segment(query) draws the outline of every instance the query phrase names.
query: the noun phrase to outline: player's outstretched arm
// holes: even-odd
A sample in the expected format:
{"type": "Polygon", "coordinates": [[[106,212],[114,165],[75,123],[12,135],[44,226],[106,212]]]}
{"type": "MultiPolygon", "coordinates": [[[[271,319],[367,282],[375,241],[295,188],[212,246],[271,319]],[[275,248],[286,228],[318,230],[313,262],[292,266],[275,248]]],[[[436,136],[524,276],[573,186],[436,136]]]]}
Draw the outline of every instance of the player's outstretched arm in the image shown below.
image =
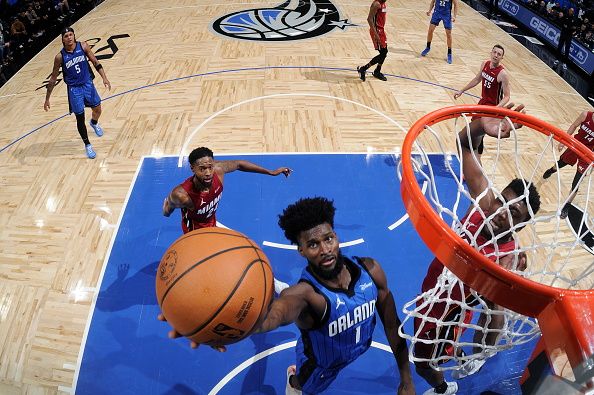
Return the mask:
{"type": "Polygon", "coordinates": [[[231,161],[222,161],[216,162],[216,166],[222,169],[223,173],[227,173],[232,172],[237,170],[245,172],[248,172],[264,174],[274,176],[281,174],[283,174],[287,177],[292,173],[292,169],[285,167],[281,167],[275,170],[270,170],[248,161],[242,160],[235,160],[231,161]]]}
{"type": "Polygon", "coordinates": [[[162,211],[164,216],[169,217],[173,211],[177,208],[186,208],[191,202],[190,196],[188,194],[181,186],[176,186],[172,191],[165,199],[163,203],[162,211]]]}
{"type": "MultiPolygon", "coordinates": [[[[470,131],[465,127],[458,135],[461,148],[462,170],[470,195],[475,199],[488,188],[488,180],[482,168],[480,148],[483,144],[483,139],[486,134],[493,137],[505,138],[509,137],[512,127],[509,121],[496,118],[486,117],[482,117],[474,120],[470,123],[470,131]]],[[[491,205],[492,201],[496,196],[489,190],[486,195],[478,202],[483,209],[488,209],[491,205]]],[[[519,112],[524,112],[524,105],[520,104],[513,109],[519,112]]],[[[510,110],[515,103],[508,103],[504,106],[510,110]]],[[[513,126],[517,129],[522,125],[514,124],[513,126]]]]}
{"type": "Polygon", "coordinates": [[[378,297],[376,306],[378,314],[383,324],[385,333],[397,363],[400,376],[400,382],[398,390],[398,394],[402,395],[407,394],[415,394],[414,386],[408,358],[408,350],[406,340],[401,337],[398,331],[401,322],[396,311],[396,307],[393,296],[387,285],[387,279],[385,273],[379,264],[374,260],[370,258],[365,258],[364,262],[374,282],[378,289],[378,297]]]}
{"type": "Polygon", "coordinates": [[[458,91],[454,94],[454,99],[456,99],[460,97],[463,93],[472,88],[481,82],[482,75],[482,71],[485,65],[486,61],[484,62],[483,62],[479,71],[475,76],[465,87],[458,91]]]}
{"type": "Polygon", "coordinates": [[[55,86],[57,78],[62,61],[62,56],[59,52],[55,57],[52,71],[51,75],[47,84],[47,88],[45,100],[44,105],[44,110],[47,111],[50,109],[50,97],[53,90],[55,86]]]}
{"type": "MultiPolygon", "coordinates": [[[[567,134],[572,135],[573,135],[578,127],[584,122],[585,122],[588,112],[587,111],[583,111],[574,121],[568,128],[567,130],[567,134]]],[[[564,144],[559,143],[557,147],[559,152],[563,151],[566,148],[564,144]]]]}
{"type": "Polygon", "coordinates": [[[266,315],[254,333],[262,333],[271,331],[281,326],[287,325],[293,322],[298,322],[299,327],[306,329],[308,325],[304,325],[310,318],[306,312],[309,302],[310,295],[313,291],[309,285],[303,283],[299,283],[283,290],[278,298],[274,299],[270,305],[266,315]]]}

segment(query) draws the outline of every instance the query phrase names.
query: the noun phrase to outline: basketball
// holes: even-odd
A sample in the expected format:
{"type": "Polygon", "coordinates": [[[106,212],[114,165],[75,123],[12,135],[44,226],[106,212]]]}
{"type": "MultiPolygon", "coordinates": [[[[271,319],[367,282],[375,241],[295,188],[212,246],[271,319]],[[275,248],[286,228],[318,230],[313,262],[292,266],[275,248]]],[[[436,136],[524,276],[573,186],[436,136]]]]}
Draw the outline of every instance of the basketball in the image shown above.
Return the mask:
{"type": "Polygon", "coordinates": [[[163,315],[172,327],[182,335],[198,343],[216,346],[234,343],[250,335],[258,323],[259,319],[270,303],[274,292],[273,275],[268,259],[256,243],[240,233],[229,229],[210,227],[196,230],[183,235],[172,244],[164,254],[159,265],[156,278],[156,296],[163,315]]]}

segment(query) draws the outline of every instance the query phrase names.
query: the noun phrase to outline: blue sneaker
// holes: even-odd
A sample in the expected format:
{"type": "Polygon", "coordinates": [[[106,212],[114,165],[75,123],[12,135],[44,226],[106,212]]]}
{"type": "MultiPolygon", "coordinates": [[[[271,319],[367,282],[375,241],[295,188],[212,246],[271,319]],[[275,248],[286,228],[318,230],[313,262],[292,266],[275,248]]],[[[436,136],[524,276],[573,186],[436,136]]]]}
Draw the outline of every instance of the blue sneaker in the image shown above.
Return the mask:
{"type": "Polygon", "coordinates": [[[94,125],[90,122],[89,124],[93,129],[98,137],[104,136],[103,135],[104,133],[102,128],[101,127],[98,123],[94,125]]]}
{"type": "Polygon", "coordinates": [[[430,51],[431,48],[430,47],[426,47],[421,53],[421,57],[422,55],[423,57],[427,55],[430,51]]]}
{"type": "Polygon", "coordinates": [[[87,156],[90,159],[94,159],[96,156],[96,154],[94,150],[93,149],[91,144],[87,144],[89,145],[85,145],[85,148],[87,156]]]}
{"type": "Polygon", "coordinates": [[[447,62],[448,64],[452,64],[453,60],[452,54],[447,54],[447,62]]]}

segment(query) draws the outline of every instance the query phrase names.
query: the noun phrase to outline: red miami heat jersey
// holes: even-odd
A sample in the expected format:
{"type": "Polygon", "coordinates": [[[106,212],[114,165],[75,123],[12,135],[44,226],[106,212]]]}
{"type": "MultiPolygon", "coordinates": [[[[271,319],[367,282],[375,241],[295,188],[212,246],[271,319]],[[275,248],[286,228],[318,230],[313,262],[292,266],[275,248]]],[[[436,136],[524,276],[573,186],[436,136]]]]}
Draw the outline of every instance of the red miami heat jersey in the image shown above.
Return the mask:
{"type": "MultiPolygon", "coordinates": [[[[584,144],[585,146],[594,151],[594,123],[593,116],[594,112],[588,112],[585,120],[580,126],[574,138],[584,144]]],[[[578,164],[577,169],[578,173],[585,173],[589,163],[578,158],[577,154],[569,149],[566,149],[560,158],[564,162],[570,165],[574,165],[577,161],[578,164]]]]}
{"type": "Polygon", "coordinates": [[[386,17],[387,9],[387,5],[385,1],[383,2],[379,2],[380,6],[380,8],[378,9],[374,18],[376,28],[383,30],[384,30],[385,26],[386,17]]]}
{"type": "Polygon", "coordinates": [[[181,185],[184,190],[189,194],[194,206],[194,210],[183,208],[181,209],[182,219],[182,227],[184,234],[196,229],[216,226],[216,212],[220,198],[222,197],[223,185],[216,173],[213,176],[211,185],[208,191],[204,192],[200,192],[195,189],[192,176],[185,180],[181,185]]]}
{"type": "Polygon", "coordinates": [[[478,104],[481,105],[491,105],[496,106],[501,101],[503,94],[501,83],[496,80],[499,74],[505,67],[501,64],[495,68],[491,68],[491,62],[489,59],[485,64],[481,72],[482,80],[482,96],[478,104]]]}
{"type": "MultiPolygon", "coordinates": [[[[494,244],[481,234],[476,236],[476,245],[483,246],[479,251],[483,255],[487,256],[491,261],[496,261],[496,255],[500,256],[506,253],[513,252],[517,246],[515,240],[511,240],[506,242],[498,243],[497,248],[497,252],[494,244]]],[[[422,291],[425,292],[433,288],[437,282],[437,279],[443,270],[444,266],[436,257],[432,262],[429,268],[426,276],[422,284],[422,291]]],[[[468,241],[468,237],[463,234],[466,233],[476,235],[483,222],[483,219],[480,212],[476,211],[470,216],[466,224],[467,216],[461,222],[465,225],[466,231],[462,234],[462,238],[468,241]]],[[[465,285],[464,290],[465,294],[463,298],[459,287],[455,287],[450,298],[460,301],[466,300],[470,295],[470,289],[465,285]]],[[[439,318],[442,316],[446,303],[442,303],[445,306],[438,306],[441,304],[436,303],[427,315],[432,317],[439,318]]]]}

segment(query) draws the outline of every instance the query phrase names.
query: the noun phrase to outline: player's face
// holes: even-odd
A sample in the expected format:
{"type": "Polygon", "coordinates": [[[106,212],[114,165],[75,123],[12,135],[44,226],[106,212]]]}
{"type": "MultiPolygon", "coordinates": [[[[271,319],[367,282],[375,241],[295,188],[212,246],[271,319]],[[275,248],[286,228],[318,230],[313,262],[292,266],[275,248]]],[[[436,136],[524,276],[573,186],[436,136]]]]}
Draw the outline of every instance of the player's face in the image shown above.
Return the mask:
{"type": "Polygon", "coordinates": [[[301,232],[299,236],[298,252],[307,259],[313,270],[325,279],[334,278],[337,274],[336,269],[341,267],[338,238],[330,224],[324,223],[306,231],[301,232]]]}
{"type": "MultiPolygon", "coordinates": [[[[508,202],[517,199],[518,195],[510,188],[505,188],[501,194],[504,199],[498,199],[495,204],[494,211],[498,213],[491,219],[490,223],[493,229],[494,234],[497,235],[501,234],[510,230],[512,225],[516,225],[524,221],[528,218],[528,207],[523,199],[509,205],[507,209],[503,207],[504,202],[508,202]],[[511,225],[510,222],[510,215],[511,217],[511,225]]],[[[491,233],[486,226],[483,231],[483,232],[491,233]]]]}
{"type": "Polygon", "coordinates": [[[69,31],[64,34],[62,38],[63,44],[66,47],[72,46],[75,42],[75,37],[74,33],[69,31]]]}
{"type": "Polygon", "coordinates": [[[491,63],[495,65],[495,66],[499,64],[502,59],[504,55],[504,53],[502,49],[500,48],[494,47],[491,52],[491,63]]]}
{"type": "Polygon", "coordinates": [[[211,157],[202,157],[194,162],[191,166],[192,171],[200,183],[204,184],[206,186],[211,186],[214,173],[214,159],[211,157]]]}

